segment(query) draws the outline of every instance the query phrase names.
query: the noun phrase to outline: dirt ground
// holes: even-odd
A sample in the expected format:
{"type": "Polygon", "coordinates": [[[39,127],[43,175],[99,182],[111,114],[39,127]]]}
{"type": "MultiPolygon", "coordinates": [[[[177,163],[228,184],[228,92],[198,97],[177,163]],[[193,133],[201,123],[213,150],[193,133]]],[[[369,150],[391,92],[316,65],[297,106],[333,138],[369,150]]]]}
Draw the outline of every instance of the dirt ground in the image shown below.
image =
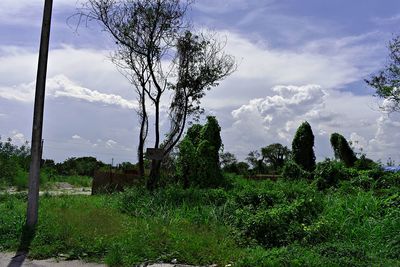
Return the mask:
{"type": "MultiPolygon", "coordinates": [[[[104,264],[88,263],[81,261],[73,260],[75,261],[57,261],[56,259],[40,260],[31,260],[26,258],[26,255],[17,255],[17,256],[13,253],[0,253],[0,267],[108,267],[104,264]]],[[[164,264],[160,264],[144,265],[142,266],[151,267],[194,267],[194,266],[175,264],[164,264]]]]}

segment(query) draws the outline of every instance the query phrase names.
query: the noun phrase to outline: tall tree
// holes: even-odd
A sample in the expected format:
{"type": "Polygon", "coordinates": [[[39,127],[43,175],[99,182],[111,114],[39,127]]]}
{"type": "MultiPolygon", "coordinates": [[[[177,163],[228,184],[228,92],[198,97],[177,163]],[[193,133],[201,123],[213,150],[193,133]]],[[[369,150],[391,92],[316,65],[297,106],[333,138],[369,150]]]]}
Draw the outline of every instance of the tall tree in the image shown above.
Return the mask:
{"type": "Polygon", "coordinates": [[[260,172],[264,169],[263,166],[263,162],[264,158],[262,156],[259,151],[255,150],[249,152],[247,158],[246,156],[246,161],[251,165],[252,169],[258,172],[260,172]]]}
{"type": "Polygon", "coordinates": [[[385,68],[375,75],[372,75],[370,78],[365,80],[368,85],[376,89],[376,96],[380,97],[387,100],[382,107],[385,111],[393,112],[394,111],[400,112],[400,36],[396,36],[393,40],[389,42],[389,61],[385,68]]]}
{"type": "Polygon", "coordinates": [[[313,148],[314,146],[314,136],[310,124],[306,121],[301,124],[297,130],[294,138],[292,142],[292,156],[294,161],[298,164],[305,170],[309,171],[313,171],[316,165],[315,160],[316,160],[313,148]]]}
{"type": "MultiPolygon", "coordinates": [[[[205,92],[218,84],[218,82],[233,72],[236,66],[233,57],[223,52],[224,44],[218,41],[211,35],[194,33],[185,21],[185,13],[191,0],[88,0],[86,7],[82,12],[87,18],[97,20],[116,41],[116,50],[113,56],[113,60],[120,68],[133,84],[138,95],[140,126],[138,153],[140,170],[144,175],[143,151],[148,133],[148,114],[154,114],[154,149],[162,148],[164,156],[168,155],[180,139],[187,123],[190,118],[198,116],[202,111],[200,104],[205,92]],[[165,134],[166,138],[162,141],[160,126],[160,106],[163,99],[171,99],[169,107],[170,130],[165,134]]],[[[151,171],[147,186],[150,190],[155,187],[157,182],[161,161],[152,160],[151,171]]]]}
{"type": "Polygon", "coordinates": [[[276,170],[284,166],[285,161],[290,155],[290,151],[287,147],[282,145],[278,143],[275,143],[261,149],[261,152],[264,159],[267,163],[271,165],[274,170],[276,170]]]}
{"type": "Polygon", "coordinates": [[[220,153],[220,161],[221,165],[224,169],[230,166],[237,164],[237,160],[234,154],[233,154],[229,152],[223,152],[225,153],[220,153]]]}
{"type": "Polygon", "coordinates": [[[340,160],[341,161],[348,167],[352,167],[356,161],[357,157],[345,138],[341,135],[337,133],[333,133],[330,138],[330,142],[332,147],[334,151],[335,158],[340,160]]]}

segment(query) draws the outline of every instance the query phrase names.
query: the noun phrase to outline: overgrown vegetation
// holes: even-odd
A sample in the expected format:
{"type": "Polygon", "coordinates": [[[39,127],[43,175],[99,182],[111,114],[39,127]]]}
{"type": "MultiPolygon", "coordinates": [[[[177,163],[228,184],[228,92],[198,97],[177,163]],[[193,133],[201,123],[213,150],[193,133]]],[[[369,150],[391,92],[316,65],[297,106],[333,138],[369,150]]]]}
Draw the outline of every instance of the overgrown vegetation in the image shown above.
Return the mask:
{"type": "MultiPolygon", "coordinates": [[[[282,179],[277,181],[252,181],[233,175],[226,177],[230,185],[224,188],[204,189],[192,187],[185,189],[180,186],[170,186],[151,192],[142,187],[132,188],[122,193],[100,196],[42,196],[41,201],[39,226],[31,247],[30,257],[39,258],[58,257],[62,255],[70,259],[84,259],[92,261],[104,261],[112,266],[130,266],[144,262],[169,261],[177,259],[179,263],[198,264],[232,264],[236,266],[371,266],[397,266],[400,262],[398,254],[400,247],[400,174],[386,173],[379,170],[359,171],[342,167],[346,174],[338,177],[333,187],[325,186],[324,191],[319,190],[316,183],[304,178],[294,181],[282,179]]],[[[25,212],[25,195],[0,195],[0,250],[14,250],[18,245],[25,212]]],[[[321,165],[339,164],[327,161],[321,165]]]]}
{"type": "Polygon", "coordinates": [[[207,119],[207,123],[203,126],[196,124],[191,127],[179,147],[179,151],[177,161],[177,174],[180,180],[182,180],[185,188],[190,186],[209,187],[214,187],[222,185],[223,179],[219,161],[219,151],[222,145],[220,134],[220,127],[215,117],[209,116],[207,119]]]}

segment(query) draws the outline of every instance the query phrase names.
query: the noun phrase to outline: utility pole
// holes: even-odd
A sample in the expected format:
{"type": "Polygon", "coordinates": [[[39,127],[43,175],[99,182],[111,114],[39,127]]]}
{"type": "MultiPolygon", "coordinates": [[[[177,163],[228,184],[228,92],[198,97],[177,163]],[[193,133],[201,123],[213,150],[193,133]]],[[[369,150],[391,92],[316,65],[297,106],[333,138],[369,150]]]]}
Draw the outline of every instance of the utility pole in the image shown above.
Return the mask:
{"type": "Polygon", "coordinates": [[[43,121],[44,105],[45,91],[47,67],[49,44],[51,20],[53,0],[45,0],[40,45],[37,74],[33,121],[31,148],[31,159],[29,177],[28,204],[27,209],[27,219],[26,224],[28,228],[33,229],[35,228],[38,218],[39,183],[40,167],[42,156],[42,135],[43,121]]]}

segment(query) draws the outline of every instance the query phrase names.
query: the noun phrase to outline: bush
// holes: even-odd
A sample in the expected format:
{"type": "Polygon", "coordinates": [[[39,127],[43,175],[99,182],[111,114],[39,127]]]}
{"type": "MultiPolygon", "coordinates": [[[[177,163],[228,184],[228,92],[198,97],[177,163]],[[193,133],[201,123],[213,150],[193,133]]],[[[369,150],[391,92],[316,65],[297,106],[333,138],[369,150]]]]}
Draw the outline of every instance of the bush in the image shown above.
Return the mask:
{"type": "Polygon", "coordinates": [[[302,169],[300,165],[298,165],[295,161],[291,160],[289,160],[285,162],[285,163],[282,170],[282,175],[285,179],[290,180],[297,180],[307,178],[308,178],[312,175],[310,173],[302,169]]]}
{"type": "Polygon", "coordinates": [[[310,172],[314,170],[315,166],[315,156],[313,148],[314,146],[314,136],[310,124],[307,122],[303,122],[297,130],[294,138],[292,142],[292,159],[298,164],[305,170],[310,172]]]}
{"type": "Polygon", "coordinates": [[[323,209],[323,203],[321,200],[321,195],[308,183],[302,181],[298,182],[276,181],[278,182],[266,181],[262,183],[258,182],[256,187],[250,184],[236,185],[232,195],[232,201],[228,203],[229,209],[234,211],[232,216],[226,221],[232,221],[236,232],[238,242],[244,245],[260,245],[267,248],[286,245],[296,241],[301,241],[307,234],[304,227],[311,224],[323,209]],[[234,205],[234,207],[229,207],[230,205],[234,205]]]}
{"type": "Polygon", "coordinates": [[[357,159],[354,152],[349,145],[346,139],[341,135],[337,133],[333,133],[330,138],[331,145],[334,151],[335,158],[339,160],[344,163],[347,167],[352,167],[356,161],[357,159]]]}
{"type": "Polygon", "coordinates": [[[314,172],[314,176],[317,182],[317,186],[319,190],[323,190],[332,187],[336,187],[340,180],[347,179],[348,175],[347,169],[346,169],[345,165],[341,162],[336,161],[332,161],[327,158],[325,161],[318,163],[314,172]]]}
{"type": "Polygon", "coordinates": [[[185,187],[192,185],[202,187],[216,187],[224,185],[224,181],[219,162],[219,152],[222,145],[220,134],[220,128],[215,117],[208,116],[207,119],[207,123],[202,127],[197,124],[188,129],[187,133],[180,145],[177,163],[178,175],[183,182],[185,187]]]}

